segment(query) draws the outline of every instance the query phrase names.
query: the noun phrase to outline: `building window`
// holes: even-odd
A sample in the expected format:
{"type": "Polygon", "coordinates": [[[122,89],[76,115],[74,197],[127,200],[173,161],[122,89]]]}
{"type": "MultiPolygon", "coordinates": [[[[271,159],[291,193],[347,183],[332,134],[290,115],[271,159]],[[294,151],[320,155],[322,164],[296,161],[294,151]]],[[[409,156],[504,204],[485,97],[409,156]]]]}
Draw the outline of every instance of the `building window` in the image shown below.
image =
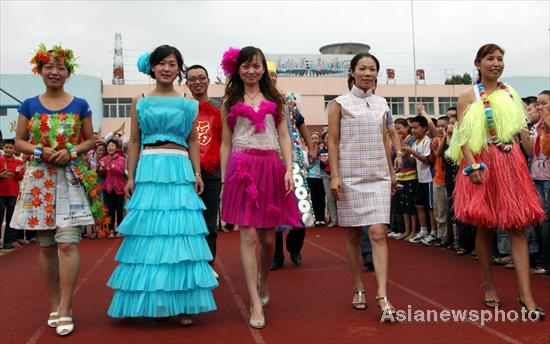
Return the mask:
{"type": "Polygon", "coordinates": [[[325,95],[324,98],[324,108],[326,109],[328,105],[328,103],[337,97],[339,96],[336,95],[325,95]]]}
{"type": "MultiPolygon", "coordinates": [[[[426,112],[430,115],[435,115],[434,98],[432,97],[417,97],[418,102],[422,102],[424,104],[426,112]]],[[[417,114],[415,97],[410,97],[408,98],[409,104],[409,115],[414,116],[418,115],[417,114]]]]}
{"type": "Polygon", "coordinates": [[[458,97],[440,97],[438,98],[439,104],[439,114],[441,115],[445,115],[449,107],[456,107],[458,99],[458,97]]]}
{"type": "Polygon", "coordinates": [[[0,116],[7,116],[7,108],[0,108],[0,116]]]}
{"type": "Polygon", "coordinates": [[[404,98],[402,97],[386,97],[387,102],[393,116],[394,115],[404,115],[404,98]]]}
{"type": "Polygon", "coordinates": [[[123,118],[131,116],[131,108],[132,98],[103,98],[103,117],[108,118],[123,118]]]}

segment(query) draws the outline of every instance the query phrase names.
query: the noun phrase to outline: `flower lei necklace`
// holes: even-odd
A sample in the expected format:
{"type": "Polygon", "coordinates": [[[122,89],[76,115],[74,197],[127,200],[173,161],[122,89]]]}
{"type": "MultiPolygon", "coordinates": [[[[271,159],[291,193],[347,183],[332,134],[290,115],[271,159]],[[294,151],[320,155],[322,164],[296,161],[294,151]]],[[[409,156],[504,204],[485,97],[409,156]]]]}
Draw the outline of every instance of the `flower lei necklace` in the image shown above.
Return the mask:
{"type": "MultiPolygon", "coordinates": [[[[489,134],[491,139],[491,142],[495,144],[500,150],[504,152],[508,152],[512,150],[512,144],[502,142],[497,135],[493,112],[490,104],[489,97],[486,91],[485,86],[482,85],[480,80],[478,80],[477,85],[483,104],[485,110],[486,120],[487,125],[489,134]]],[[[512,97],[507,87],[500,81],[497,82],[497,87],[505,91],[512,97]]]]}

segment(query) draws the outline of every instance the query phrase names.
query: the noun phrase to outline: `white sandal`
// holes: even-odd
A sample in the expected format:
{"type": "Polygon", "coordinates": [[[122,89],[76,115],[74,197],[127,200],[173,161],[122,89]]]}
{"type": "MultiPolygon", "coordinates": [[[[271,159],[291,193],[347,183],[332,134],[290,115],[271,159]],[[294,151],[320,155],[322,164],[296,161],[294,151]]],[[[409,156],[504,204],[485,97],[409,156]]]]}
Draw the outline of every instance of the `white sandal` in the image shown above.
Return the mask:
{"type": "Polygon", "coordinates": [[[73,332],[74,328],[74,324],[72,323],[72,317],[62,317],[58,319],[58,324],[56,328],[56,333],[60,336],[64,336],[68,335],[73,332]],[[71,323],[69,324],[59,325],[60,322],[67,322],[70,321],[71,323]]]}
{"type": "Polygon", "coordinates": [[[56,328],[58,324],[59,319],[59,315],[58,311],[54,311],[56,312],[52,312],[49,314],[49,318],[54,317],[58,317],[55,319],[48,319],[47,322],[48,327],[52,328],[56,328]]]}

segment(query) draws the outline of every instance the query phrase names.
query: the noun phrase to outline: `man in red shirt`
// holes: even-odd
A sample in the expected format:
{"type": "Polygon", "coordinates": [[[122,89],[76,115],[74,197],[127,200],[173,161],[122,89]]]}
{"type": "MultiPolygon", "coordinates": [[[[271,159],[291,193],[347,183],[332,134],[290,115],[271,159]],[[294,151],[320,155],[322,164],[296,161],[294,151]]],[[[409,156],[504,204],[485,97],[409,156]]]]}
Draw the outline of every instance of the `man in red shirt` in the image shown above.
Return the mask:
{"type": "Polygon", "coordinates": [[[4,154],[0,156],[0,227],[3,222],[4,217],[4,213],[6,213],[6,224],[4,234],[4,240],[3,249],[10,249],[14,248],[13,242],[14,243],[18,237],[23,238],[23,232],[18,233],[9,225],[13,214],[19,192],[19,181],[22,180],[24,173],[24,166],[22,162],[14,157],[15,149],[15,143],[13,139],[4,140],[3,148],[4,154]]]}
{"type": "Polygon", "coordinates": [[[203,213],[209,233],[206,237],[208,245],[215,260],[216,254],[217,223],[222,181],[221,183],[220,151],[222,132],[221,114],[219,109],[220,103],[209,98],[208,93],[208,88],[210,81],[207,71],[203,66],[197,65],[193,65],[186,70],[186,84],[195,100],[199,101],[199,111],[196,123],[197,138],[200,145],[200,154],[201,174],[204,185],[204,192],[200,195],[207,209],[203,213]]]}

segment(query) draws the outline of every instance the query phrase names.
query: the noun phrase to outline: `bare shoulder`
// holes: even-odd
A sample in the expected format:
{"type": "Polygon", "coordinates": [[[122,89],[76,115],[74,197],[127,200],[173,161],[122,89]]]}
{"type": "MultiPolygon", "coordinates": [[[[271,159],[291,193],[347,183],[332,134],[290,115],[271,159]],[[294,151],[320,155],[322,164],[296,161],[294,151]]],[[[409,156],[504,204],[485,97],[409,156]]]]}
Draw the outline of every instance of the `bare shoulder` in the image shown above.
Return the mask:
{"type": "Polygon", "coordinates": [[[330,113],[331,112],[336,111],[340,111],[341,107],[341,104],[335,99],[334,99],[329,102],[327,107],[330,113]]]}
{"type": "Polygon", "coordinates": [[[473,87],[471,87],[467,89],[460,93],[459,97],[459,101],[463,101],[462,102],[467,104],[472,102],[475,101],[476,97],[475,92],[473,87]]]}

